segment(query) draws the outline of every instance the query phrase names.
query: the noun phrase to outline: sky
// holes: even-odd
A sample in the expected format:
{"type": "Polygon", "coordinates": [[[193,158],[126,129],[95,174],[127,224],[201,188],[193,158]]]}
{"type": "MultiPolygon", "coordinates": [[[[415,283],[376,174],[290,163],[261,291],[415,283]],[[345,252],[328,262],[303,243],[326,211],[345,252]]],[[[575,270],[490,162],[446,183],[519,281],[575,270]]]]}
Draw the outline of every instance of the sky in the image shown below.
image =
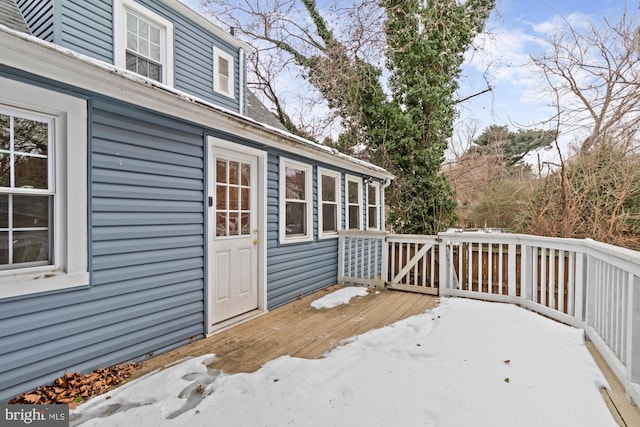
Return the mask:
{"type": "MultiPolygon", "coordinates": [[[[556,322],[514,305],[476,301],[462,298],[443,298],[435,309],[353,338],[319,359],[313,360],[284,356],[269,362],[254,373],[226,374],[206,367],[216,355],[195,355],[161,371],[154,372],[80,405],[71,412],[71,426],[147,427],[178,426],[396,426],[483,427],[506,426],[533,427],[546,426],[617,427],[599,390],[608,384],[585,346],[583,331],[556,322]]],[[[312,303],[321,308],[349,302],[355,292],[346,291],[339,295],[330,294],[312,303]]]]}
{"type": "MultiPolygon", "coordinates": [[[[519,127],[533,127],[554,114],[541,90],[542,85],[529,62],[529,56],[539,54],[545,50],[545,41],[554,31],[566,26],[564,18],[578,29],[589,21],[599,22],[603,16],[615,21],[626,7],[628,15],[639,16],[637,0],[563,0],[559,1],[499,0],[487,26],[490,36],[484,36],[485,43],[478,43],[486,49],[475,56],[468,53],[461,84],[460,97],[476,93],[487,87],[482,75],[489,65],[488,79],[494,90],[490,93],[479,96],[464,104],[456,129],[458,141],[462,145],[468,133],[466,129],[476,127],[481,130],[492,124],[507,125],[513,130],[519,127]]],[[[563,149],[573,142],[574,136],[565,135],[563,149]]],[[[543,153],[543,157],[551,159],[556,156],[552,153],[543,153]]]]}

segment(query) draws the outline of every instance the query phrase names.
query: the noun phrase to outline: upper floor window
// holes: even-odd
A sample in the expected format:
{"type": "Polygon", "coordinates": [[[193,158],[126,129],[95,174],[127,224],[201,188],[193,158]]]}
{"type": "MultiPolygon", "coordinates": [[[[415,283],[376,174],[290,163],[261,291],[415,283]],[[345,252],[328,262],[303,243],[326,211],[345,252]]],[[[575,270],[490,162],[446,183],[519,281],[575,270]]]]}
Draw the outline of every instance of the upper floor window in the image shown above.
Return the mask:
{"type": "Polygon", "coordinates": [[[347,176],[346,182],[347,192],[346,190],[347,208],[347,229],[351,230],[355,229],[357,230],[363,228],[362,223],[362,180],[359,178],[347,176]]]}
{"type": "Polygon", "coordinates": [[[309,165],[281,158],[280,167],[280,242],[310,241],[313,236],[312,198],[313,194],[312,181],[312,167],[309,165]]]}
{"type": "Polygon", "coordinates": [[[57,290],[89,284],[87,243],[87,104],[85,100],[11,80],[0,78],[0,84],[3,89],[0,93],[0,298],[57,290]]]}
{"type": "Polygon", "coordinates": [[[336,236],[341,227],[341,173],[323,169],[318,169],[318,193],[320,196],[319,206],[320,212],[318,216],[320,236],[323,237],[332,236],[336,236]]]}
{"type": "Polygon", "coordinates": [[[132,0],[115,0],[114,23],[114,47],[115,65],[149,78],[173,86],[173,26],[171,22],[132,0]]]}
{"type": "Polygon", "coordinates": [[[380,230],[380,193],[380,182],[373,182],[367,185],[367,219],[368,229],[380,230]]]}
{"type": "Polygon", "coordinates": [[[213,84],[215,93],[216,92],[235,99],[234,82],[234,58],[229,54],[216,47],[213,48],[214,75],[213,84]]]}

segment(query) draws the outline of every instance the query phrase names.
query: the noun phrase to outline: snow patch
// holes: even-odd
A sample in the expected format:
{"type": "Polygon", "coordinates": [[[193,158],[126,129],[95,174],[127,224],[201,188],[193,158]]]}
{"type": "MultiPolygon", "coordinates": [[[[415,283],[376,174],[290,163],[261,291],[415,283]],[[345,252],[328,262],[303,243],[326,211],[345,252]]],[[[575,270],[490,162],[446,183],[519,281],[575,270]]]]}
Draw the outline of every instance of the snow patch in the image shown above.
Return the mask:
{"type": "Polygon", "coordinates": [[[352,286],[349,286],[335,291],[316,300],[311,303],[311,307],[318,309],[326,309],[335,307],[344,304],[348,304],[351,299],[355,297],[363,297],[369,294],[368,288],[352,286]]]}

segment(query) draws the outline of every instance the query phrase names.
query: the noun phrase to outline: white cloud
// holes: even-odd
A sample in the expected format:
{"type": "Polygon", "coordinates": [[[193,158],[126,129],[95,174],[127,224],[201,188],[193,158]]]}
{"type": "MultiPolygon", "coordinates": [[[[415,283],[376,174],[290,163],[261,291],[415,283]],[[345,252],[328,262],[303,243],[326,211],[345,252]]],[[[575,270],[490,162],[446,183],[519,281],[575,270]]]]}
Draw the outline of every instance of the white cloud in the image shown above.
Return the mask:
{"type": "Polygon", "coordinates": [[[570,26],[578,30],[588,28],[591,18],[589,15],[578,12],[574,12],[565,17],[557,14],[550,19],[539,23],[534,23],[527,21],[522,21],[528,25],[537,33],[546,37],[551,36],[557,33],[565,30],[570,26]]]}

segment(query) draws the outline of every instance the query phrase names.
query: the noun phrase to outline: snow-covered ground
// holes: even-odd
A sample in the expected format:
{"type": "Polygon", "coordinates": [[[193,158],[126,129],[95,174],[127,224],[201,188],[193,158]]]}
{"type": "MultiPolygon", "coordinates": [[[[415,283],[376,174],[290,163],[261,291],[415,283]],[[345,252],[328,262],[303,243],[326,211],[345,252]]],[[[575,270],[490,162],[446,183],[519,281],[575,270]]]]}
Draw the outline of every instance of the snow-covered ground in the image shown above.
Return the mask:
{"type": "MultiPolygon", "coordinates": [[[[445,297],[436,309],[361,335],[317,360],[282,357],[268,363],[255,373],[229,375],[206,368],[215,356],[208,355],[187,359],[165,370],[148,375],[79,406],[72,414],[72,425],[95,426],[373,426],[563,426],[617,426],[598,390],[607,383],[585,347],[582,331],[555,322],[514,306],[445,297]]],[[[350,295],[335,298],[348,303],[350,295]]]]}

